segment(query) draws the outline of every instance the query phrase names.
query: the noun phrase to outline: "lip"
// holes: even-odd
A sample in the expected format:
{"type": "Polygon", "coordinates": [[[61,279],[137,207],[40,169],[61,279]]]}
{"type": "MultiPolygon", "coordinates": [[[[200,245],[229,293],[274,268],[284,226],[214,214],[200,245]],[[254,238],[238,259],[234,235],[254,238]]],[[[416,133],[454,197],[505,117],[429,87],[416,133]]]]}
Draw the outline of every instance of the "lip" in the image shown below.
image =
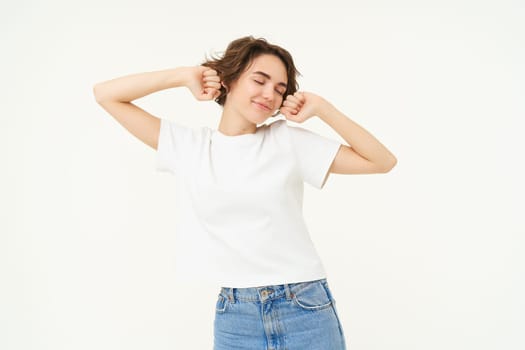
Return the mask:
{"type": "Polygon", "coordinates": [[[270,107],[262,103],[256,102],[257,101],[252,101],[256,106],[264,110],[269,111],[270,111],[270,107]]]}

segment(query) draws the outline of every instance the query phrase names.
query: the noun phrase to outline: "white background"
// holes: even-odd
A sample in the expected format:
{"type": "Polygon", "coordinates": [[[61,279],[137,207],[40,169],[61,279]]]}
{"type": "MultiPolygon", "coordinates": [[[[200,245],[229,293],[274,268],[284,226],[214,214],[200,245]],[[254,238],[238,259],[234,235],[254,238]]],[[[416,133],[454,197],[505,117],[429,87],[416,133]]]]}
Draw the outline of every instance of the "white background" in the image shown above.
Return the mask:
{"type": "MultiPolygon", "coordinates": [[[[218,291],[213,285],[187,286],[173,282],[173,205],[176,197],[172,175],[155,172],[155,152],[128,133],[95,102],[91,89],[95,83],[123,75],[201,63],[205,56],[224,49],[230,41],[244,35],[263,37],[290,50],[302,75],[301,89],[319,93],[375,135],[398,157],[398,165],[388,175],[331,175],[323,191],[305,184],[305,215],[313,239],[324,262],[350,349],[360,350],[392,349],[525,349],[525,264],[523,163],[525,102],[525,9],[522,1],[325,1],[309,4],[304,1],[191,1],[54,1],[3,2],[0,9],[1,66],[0,191],[0,349],[29,349],[212,349],[214,307],[218,291]]],[[[151,113],[197,127],[217,127],[221,109],[212,102],[196,102],[187,89],[169,89],[135,101],[151,113]]],[[[301,126],[344,142],[338,134],[316,117],[301,126]]]]}

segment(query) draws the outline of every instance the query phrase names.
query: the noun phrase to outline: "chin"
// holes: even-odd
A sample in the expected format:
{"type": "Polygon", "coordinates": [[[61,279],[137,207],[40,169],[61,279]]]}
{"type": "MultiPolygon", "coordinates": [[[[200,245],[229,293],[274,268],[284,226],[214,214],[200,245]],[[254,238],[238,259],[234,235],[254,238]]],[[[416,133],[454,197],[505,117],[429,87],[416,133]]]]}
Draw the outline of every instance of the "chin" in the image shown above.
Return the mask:
{"type": "Polygon", "coordinates": [[[262,124],[267,121],[270,117],[267,117],[263,119],[259,119],[261,120],[256,123],[261,124],[262,124]]]}
{"type": "Polygon", "coordinates": [[[247,119],[251,122],[255,124],[261,124],[268,120],[270,116],[255,115],[248,118],[247,119]]]}

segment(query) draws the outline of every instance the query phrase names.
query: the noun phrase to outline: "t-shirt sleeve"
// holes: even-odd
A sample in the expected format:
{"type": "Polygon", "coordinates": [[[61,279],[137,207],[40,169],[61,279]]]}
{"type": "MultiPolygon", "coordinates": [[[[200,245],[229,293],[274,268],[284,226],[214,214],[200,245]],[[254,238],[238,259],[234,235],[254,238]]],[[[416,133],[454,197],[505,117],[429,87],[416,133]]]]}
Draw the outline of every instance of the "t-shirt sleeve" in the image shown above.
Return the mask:
{"type": "Polygon", "coordinates": [[[288,126],[292,147],[294,152],[298,167],[304,181],[319,189],[323,188],[327,178],[329,169],[341,145],[338,141],[324,137],[306,129],[300,127],[288,126]]]}
{"type": "Polygon", "coordinates": [[[156,162],[156,169],[159,171],[174,173],[178,171],[178,167],[182,165],[182,153],[184,150],[184,144],[187,142],[191,129],[180,124],[161,117],[161,122],[158,142],[156,162]]]}

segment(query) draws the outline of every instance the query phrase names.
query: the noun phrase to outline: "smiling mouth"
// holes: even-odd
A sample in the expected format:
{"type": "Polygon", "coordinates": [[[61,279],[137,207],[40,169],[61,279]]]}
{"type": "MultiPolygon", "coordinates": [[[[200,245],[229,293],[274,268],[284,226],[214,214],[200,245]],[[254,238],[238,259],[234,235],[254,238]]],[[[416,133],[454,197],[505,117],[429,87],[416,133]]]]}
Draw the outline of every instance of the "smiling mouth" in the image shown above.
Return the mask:
{"type": "Polygon", "coordinates": [[[270,111],[270,108],[267,106],[263,104],[256,102],[252,102],[261,109],[268,111],[270,111]]]}

